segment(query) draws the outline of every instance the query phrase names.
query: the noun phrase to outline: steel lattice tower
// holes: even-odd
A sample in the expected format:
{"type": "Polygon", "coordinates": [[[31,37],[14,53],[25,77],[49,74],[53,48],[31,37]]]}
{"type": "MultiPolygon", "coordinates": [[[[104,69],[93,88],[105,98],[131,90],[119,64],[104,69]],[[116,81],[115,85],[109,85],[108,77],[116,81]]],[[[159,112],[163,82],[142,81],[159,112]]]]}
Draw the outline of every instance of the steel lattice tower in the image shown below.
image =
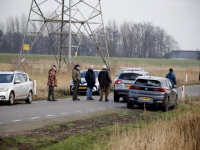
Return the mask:
{"type": "Polygon", "coordinates": [[[109,54],[107,45],[106,36],[103,19],[101,4],[101,0],[32,0],[30,10],[22,44],[19,57],[17,68],[21,65],[26,57],[32,49],[34,45],[38,40],[38,37],[42,34],[47,36],[48,34],[50,40],[55,57],[57,64],[60,68],[65,64],[69,66],[74,60],[81,44],[83,36],[89,36],[97,51],[102,58],[105,65],[109,68],[108,64],[109,60],[109,54]],[[30,50],[24,50],[23,47],[24,44],[30,44],[30,50]],[[104,55],[102,51],[105,51],[104,55]]]}

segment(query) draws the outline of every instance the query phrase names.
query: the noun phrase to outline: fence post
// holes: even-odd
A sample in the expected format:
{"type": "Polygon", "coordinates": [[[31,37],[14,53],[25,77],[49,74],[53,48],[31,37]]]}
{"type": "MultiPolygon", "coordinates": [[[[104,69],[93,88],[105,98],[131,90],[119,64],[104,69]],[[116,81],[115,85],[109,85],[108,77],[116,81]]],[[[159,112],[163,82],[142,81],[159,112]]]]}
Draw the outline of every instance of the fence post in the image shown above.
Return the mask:
{"type": "Polygon", "coordinates": [[[200,80],[200,71],[199,73],[199,82],[200,80]]]}
{"type": "Polygon", "coordinates": [[[34,80],[34,95],[36,96],[37,95],[36,86],[36,80],[34,80]]]}
{"type": "Polygon", "coordinates": [[[187,83],[187,73],[186,75],[186,85],[187,83]]]}
{"type": "Polygon", "coordinates": [[[185,88],[186,87],[182,86],[182,101],[184,101],[185,95],[185,88]]]}

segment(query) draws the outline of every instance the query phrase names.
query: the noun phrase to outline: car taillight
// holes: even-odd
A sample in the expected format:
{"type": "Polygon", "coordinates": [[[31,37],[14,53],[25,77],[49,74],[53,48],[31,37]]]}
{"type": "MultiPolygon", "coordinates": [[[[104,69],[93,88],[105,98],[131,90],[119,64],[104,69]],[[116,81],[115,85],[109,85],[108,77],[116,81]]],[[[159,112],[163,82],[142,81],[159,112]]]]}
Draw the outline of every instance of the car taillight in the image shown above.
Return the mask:
{"type": "Polygon", "coordinates": [[[115,84],[121,84],[123,82],[121,80],[117,80],[116,79],[115,84]]]}
{"type": "Polygon", "coordinates": [[[132,85],[128,88],[131,89],[139,90],[138,89],[140,88],[132,85]]]}
{"type": "Polygon", "coordinates": [[[154,91],[159,92],[166,92],[166,89],[164,88],[156,88],[158,89],[154,89],[154,91]]]}

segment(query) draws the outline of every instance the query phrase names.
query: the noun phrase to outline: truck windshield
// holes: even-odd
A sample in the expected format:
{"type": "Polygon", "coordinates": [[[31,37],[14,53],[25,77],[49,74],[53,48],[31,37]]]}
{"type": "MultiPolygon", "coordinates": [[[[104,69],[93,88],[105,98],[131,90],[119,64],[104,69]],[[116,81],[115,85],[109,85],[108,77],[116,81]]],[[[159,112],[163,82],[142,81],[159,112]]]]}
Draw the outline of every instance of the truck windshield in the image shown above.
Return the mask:
{"type": "Polygon", "coordinates": [[[0,83],[11,83],[13,80],[13,74],[0,74],[0,83]]]}

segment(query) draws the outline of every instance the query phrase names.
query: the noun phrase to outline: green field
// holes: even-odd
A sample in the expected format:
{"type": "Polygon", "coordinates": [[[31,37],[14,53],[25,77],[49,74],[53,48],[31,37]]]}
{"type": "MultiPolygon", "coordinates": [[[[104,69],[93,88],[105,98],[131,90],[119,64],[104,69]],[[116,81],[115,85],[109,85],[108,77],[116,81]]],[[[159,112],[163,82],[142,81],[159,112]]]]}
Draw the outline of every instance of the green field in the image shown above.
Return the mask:
{"type": "MultiPolygon", "coordinates": [[[[161,66],[172,67],[176,66],[181,67],[200,67],[200,61],[198,60],[180,60],[162,59],[156,59],[138,58],[116,58],[110,57],[110,60],[111,64],[120,63],[121,65],[121,63],[125,65],[128,64],[130,65],[131,64],[135,66],[154,66],[163,67],[161,66]]],[[[96,65],[99,64],[99,65],[104,63],[100,57],[84,56],[77,56],[75,60],[75,63],[84,63],[96,65]]],[[[43,60],[46,61],[55,61],[55,56],[53,55],[41,55],[29,54],[25,60],[26,62],[27,60],[34,61],[43,60]]],[[[19,56],[19,54],[6,54],[0,53],[0,63],[11,63],[12,58],[17,60],[19,56]]]]}

